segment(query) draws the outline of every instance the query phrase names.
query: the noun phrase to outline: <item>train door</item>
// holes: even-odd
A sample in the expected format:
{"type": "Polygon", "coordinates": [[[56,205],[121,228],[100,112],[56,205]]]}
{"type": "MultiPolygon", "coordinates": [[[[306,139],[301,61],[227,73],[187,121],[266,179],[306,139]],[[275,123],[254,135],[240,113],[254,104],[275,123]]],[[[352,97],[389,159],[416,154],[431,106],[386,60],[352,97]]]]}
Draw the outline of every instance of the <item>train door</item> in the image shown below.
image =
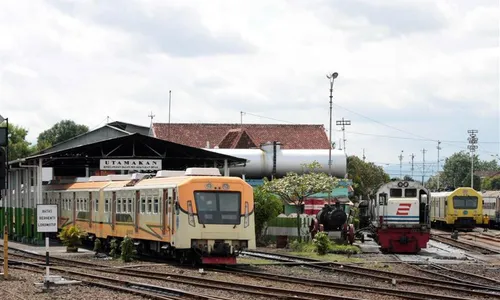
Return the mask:
{"type": "Polygon", "coordinates": [[[135,233],[138,233],[139,231],[140,212],[140,192],[141,191],[137,190],[135,192],[135,202],[134,200],[135,206],[135,213],[134,211],[135,217],[134,223],[135,227],[135,233]]]}
{"type": "Polygon", "coordinates": [[[113,231],[114,231],[116,223],[116,192],[113,191],[112,193],[111,202],[111,227],[113,231]]]}
{"type": "Polygon", "coordinates": [[[160,203],[161,207],[161,221],[162,235],[165,236],[167,232],[168,220],[169,222],[168,213],[168,189],[163,189],[160,203]]]}
{"type": "Polygon", "coordinates": [[[173,246],[175,242],[175,233],[177,229],[176,222],[177,216],[176,212],[178,211],[177,206],[177,193],[176,188],[173,188],[169,191],[171,191],[169,205],[168,216],[170,227],[170,232],[171,242],[173,246]]]}

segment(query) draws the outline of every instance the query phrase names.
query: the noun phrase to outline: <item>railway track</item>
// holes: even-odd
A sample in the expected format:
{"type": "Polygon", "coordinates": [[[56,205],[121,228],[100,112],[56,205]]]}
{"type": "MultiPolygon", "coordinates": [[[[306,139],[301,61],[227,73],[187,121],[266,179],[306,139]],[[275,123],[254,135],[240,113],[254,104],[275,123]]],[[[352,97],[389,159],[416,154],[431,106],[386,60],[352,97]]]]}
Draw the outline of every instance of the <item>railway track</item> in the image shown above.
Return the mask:
{"type": "MultiPolygon", "coordinates": [[[[64,273],[70,273],[76,275],[71,278],[73,280],[77,280],[87,284],[104,288],[139,295],[151,299],[170,300],[191,299],[214,300],[228,300],[232,298],[224,298],[216,296],[211,296],[175,289],[160,286],[128,281],[124,280],[101,276],[75,271],[62,270],[57,267],[52,267],[53,270],[60,271],[64,273]]],[[[44,270],[35,270],[31,268],[16,266],[13,268],[44,274],[44,270]]],[[[44,268],[44,265],[25,262],[25,265],[36,268],[44,268]]]]}
{"type": "Polygon", "coordinates": [[[435,234],[431,234],[431,239],[450,245],[457,248],[482,254],[500,254],[500,250],[488,248],[480,245],[473,244],[466,242],[463,240],[457,240],[453,239],[450,237],[442,235],[435,234]]]}
{"type": "MultiPolygon", "coordinates": [[[[342,264],[334,262],[330,262],[329,266],[307,263],[318,261],[314,259],[306,258],[283,254],[275,254],[258,251],[244,251],[245,254],[263,258],[273,259],[283,261],[290,261],[303,262],[304,266],[330,271],[347,273],[355,275],[367,277],[388,282],[395,280],[399,283],[418,285],[433,288],[436,290],[441,290],[445,289],[450,291],[478,296],[491,297],[500,299],[500,288],[496,286],[479,284],[475,284],[465,281],[457,282],[454,278],[450,280],[442,280],[438,279],[393,272],[382,270],[377,270],[355,265],[342,264]]],[[[433,299],[440,299],[437,297],[448,297],[445,295],[433,294],[433,299]]]]}
{"type": "MultiPolygon", "coordinates": [[[[63,267],[55,266],[51,266],[52,272],[57,271],[63,273],[79,276],[87,276],[103,280],[117,280],[111,278],[87,273],[91,271],[126,276],[137,277],[188,285],[210,289],[223,290],[239,293],[246,293],[259,296],[283,299],[302,299],[306,300],[317,299],[342,299],[363,300],[360,298],[356,298],[339,295],[324,293],[319,293],[263,286],[238,283],[186,275],[169,273],[167,274],[141,270],[137,270],[121,268],[111,268],[106,266],[60,258],[51,258],[52,261],[63,265],[63,267]],[[83,273],[80,269],[85,269],[87,272],[83,273]],[[80,270],[76,271],[75,266],[79,268],[80,270]],[[65,268],[70,267],[70,269],[65,268]]],[[[37,257],[41,262],[46,258],[42,255],[26,252],[25,255],[30,258],[37,257]]],[[[26,265],[36,266],[42,268],[46,267],[42,264],[34,264],[28,261],[26,265]]],[[[128,281],[127,288],[131,285],[128,281]]],[[[136,286],[135,282],[132,286],[136,286]]]]}

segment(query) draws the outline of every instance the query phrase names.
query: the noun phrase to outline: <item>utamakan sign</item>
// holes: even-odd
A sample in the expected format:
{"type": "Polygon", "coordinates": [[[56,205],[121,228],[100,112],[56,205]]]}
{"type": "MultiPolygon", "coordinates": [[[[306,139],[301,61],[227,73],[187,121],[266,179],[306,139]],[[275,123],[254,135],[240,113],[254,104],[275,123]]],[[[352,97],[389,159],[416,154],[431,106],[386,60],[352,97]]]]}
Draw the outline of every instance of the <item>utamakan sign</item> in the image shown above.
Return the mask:
{"type": "Polygon", "coordinates": [[[58,232],[57,223],[58,225],[57,205],[37,205],[37,232],[58,232]]]}
{"type": "Polygon", "coordinates": [[[100,159],[100,170],[162,170],[162,160],[140,159],[100,159]]]}

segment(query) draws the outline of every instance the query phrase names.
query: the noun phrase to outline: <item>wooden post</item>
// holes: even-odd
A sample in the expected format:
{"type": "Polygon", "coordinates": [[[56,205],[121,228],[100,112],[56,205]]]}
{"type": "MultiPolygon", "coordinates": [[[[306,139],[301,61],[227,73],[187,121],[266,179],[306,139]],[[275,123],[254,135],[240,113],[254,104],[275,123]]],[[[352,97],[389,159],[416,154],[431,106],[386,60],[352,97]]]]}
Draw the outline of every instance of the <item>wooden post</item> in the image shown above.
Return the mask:
{"type": "Polygon", "coordinates": [[[7,280],[8,278],[8,227],[6,224],[4,227],[4,279],[7,280]]]}

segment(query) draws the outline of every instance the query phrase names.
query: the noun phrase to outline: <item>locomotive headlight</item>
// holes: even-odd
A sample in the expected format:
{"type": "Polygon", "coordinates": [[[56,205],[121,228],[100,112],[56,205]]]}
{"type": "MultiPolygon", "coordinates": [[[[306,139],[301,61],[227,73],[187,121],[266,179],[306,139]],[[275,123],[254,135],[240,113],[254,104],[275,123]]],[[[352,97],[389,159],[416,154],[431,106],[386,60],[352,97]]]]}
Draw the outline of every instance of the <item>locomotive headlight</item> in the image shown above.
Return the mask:
{"type": "Polygon", "coordinates": [[[249,225],[249,203],[247,202],[245,202],[245,207],[244,224],[244,228],[248,227],[249,225]]]}
{"type": "Polygon", "coordinates": [[[188,221],[189,225],[195,227],[195,223],[193,211],[192,202],[190,199],[188,202],[187,200],[188,214],[188,221]]]}

